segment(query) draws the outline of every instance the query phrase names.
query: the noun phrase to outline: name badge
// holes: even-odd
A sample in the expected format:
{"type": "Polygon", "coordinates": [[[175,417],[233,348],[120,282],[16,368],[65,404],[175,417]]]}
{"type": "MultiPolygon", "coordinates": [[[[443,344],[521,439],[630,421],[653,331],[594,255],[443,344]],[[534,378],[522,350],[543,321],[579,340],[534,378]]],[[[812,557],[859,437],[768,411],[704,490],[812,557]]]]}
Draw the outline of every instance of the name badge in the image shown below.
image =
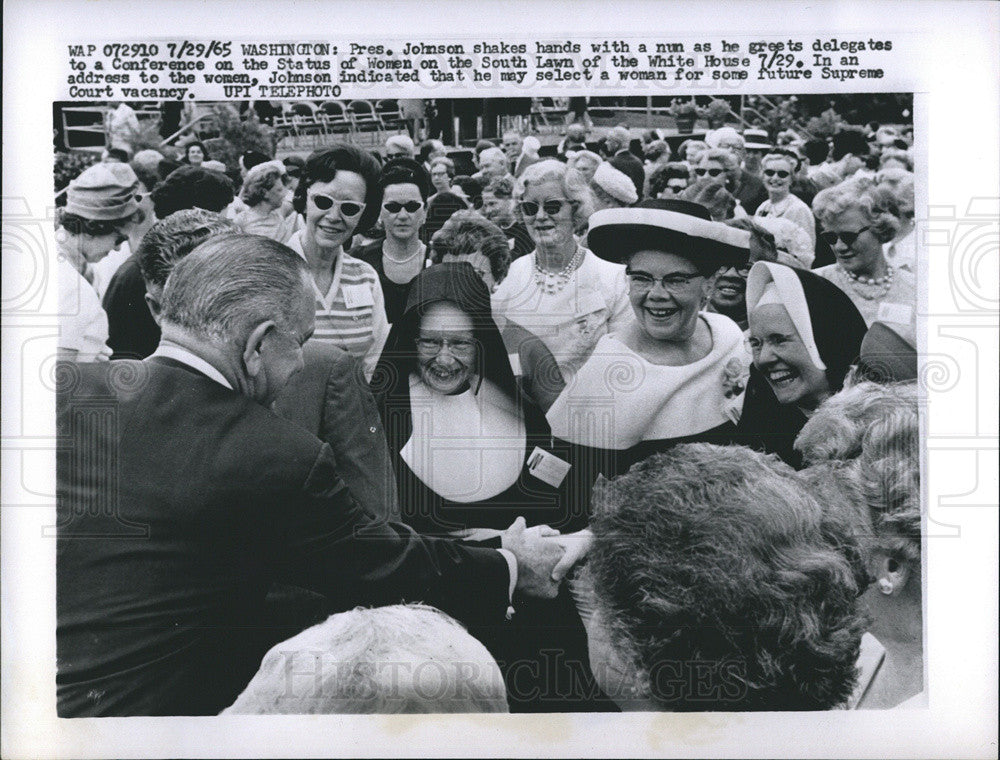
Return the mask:
{"type": "Polygon", "coordinates": [[[345,285],[342,289],[346,308],[359,308],[367,306],[374,306],[374,301],[372,291],[366,285],[345,285]]]}
{"type": "Polygon", "coordinates": [[[564,460],[536,446],[528,459],[528,470],[530,474],[554,488],[558,488],[571,468],[570,464],[564,460]]]}
{"type": "Polygon", "coordinates": [[[883,302],[879,306],[876,318],[879,321],[889,322],[906,325],[913,321],[913,308],[907,305],[896,303],[883,302]]]}
{"type": "Polygon", "coordinates": [[[515,353],[510,353],[508,356],[510,365],[514,375],[516,377],[523,375],[519,354],[515,353]]]}

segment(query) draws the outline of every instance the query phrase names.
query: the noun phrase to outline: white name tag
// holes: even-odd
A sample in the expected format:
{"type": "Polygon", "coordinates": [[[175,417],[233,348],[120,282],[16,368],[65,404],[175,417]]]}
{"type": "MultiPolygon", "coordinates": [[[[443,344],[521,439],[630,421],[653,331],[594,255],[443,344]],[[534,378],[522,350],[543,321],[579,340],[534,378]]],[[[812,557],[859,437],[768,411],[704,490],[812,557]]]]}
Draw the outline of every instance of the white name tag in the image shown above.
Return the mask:
{"type": "Polygon", "coordinates": [[[346,308],[358,308],[375,305],[371,289],[364,285],[347,285],[342,288],[346,308]]]}
{"type": "Polygon", "coordinates": [[[906,325],[910,324],[913,320],[913,308],[904,304],[884,302],[879,305],[876,319],[879,321],[889,322],[906,325]]]}
{"type": "Polygon", "coordinates": [[[528,459],[528,470],[530,474],[553,487],[557,488],[563,481],[571,466],[568,462],[536,446],[528,459]]]}
{"type": "Polygon", "coordinates": [[[519,354],[515,353],[512,353],[508,355],[511,368],[515,377],[519,377],[523,374],[520,362],[519,354]]]}

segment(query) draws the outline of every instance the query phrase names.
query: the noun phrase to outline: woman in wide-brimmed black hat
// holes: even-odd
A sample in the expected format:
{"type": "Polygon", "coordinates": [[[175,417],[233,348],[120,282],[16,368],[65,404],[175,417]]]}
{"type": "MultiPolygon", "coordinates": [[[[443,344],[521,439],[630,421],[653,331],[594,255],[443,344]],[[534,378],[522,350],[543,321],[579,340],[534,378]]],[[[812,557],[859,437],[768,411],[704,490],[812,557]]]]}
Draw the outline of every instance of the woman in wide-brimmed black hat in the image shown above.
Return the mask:
{"type": "Polygon", "coordinates": [[[749,255],[749,234],[710,220],[707,210],[693,203],[676,200],[654,200],[633,208],[604,210],[591,216],[588,244],[598,257],[626,265],[630,300],[635,318],[626,328],[602,338],[587,361],[547,413],[554,435],[576,446],[602,453],[582,452],[605,476],[626,470],[630,464],[680,441],[705,440],[728,443],[735,429],[728,408],[736,403],[749,360],[740,328],[728,317],[703,311],[713,275],[724,265],[745,265],[749,255]]]}

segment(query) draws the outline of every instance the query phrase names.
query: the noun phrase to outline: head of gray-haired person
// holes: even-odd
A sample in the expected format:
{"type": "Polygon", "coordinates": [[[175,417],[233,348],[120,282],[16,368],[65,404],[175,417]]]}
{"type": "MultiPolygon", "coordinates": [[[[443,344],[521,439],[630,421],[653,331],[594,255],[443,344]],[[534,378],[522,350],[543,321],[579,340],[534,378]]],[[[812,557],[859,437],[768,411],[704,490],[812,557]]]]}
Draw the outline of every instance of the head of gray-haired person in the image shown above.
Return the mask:
{"type": "Polygon", "coordinates": [[[268,407],[285,385],[304,366],[302,346],[314,331],[315,303],[305,261],[285,245],[259,235],[230,234],[210,238],[175,265],[165,285],[160,313],[161,346],[175,346],[197,355],[221,373],[235,391],[268,407]]]}
{"type": "Polygon", "coordinates": [[[168,276],[179,261],[212,236],[238,232],[238,228],[229,220],[217,213],[198,208],[193,208],[175,212],[155,223],[143,237],[136,251],[136,259],[146,287],[145,299],[154,320],[159,323],[163,292],[168,276]]]}
{"type": "Polygon", "coordinates": [[[416,603],[354,610],[337,614],[289,639],[274,646],[264,657],[260,668],[238,699],[222,714],[392,714],[435,713],[505,713],[509,711],[503,679],[494,657],[454,619],[434,608],[416,603]]]}

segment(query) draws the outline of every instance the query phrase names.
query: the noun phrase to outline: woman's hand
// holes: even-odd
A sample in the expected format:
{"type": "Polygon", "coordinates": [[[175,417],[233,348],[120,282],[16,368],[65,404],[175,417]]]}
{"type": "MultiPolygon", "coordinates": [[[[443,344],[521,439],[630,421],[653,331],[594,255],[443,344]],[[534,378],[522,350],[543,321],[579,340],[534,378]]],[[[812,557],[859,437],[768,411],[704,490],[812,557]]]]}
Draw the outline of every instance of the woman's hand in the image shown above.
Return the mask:
{"type": "Polygon", "coordinates": [[[561,582],[574,566],[584,559],[593,541],[593,534],[588,528],[575,533],[550,537],[546,540],[558,543],[564,550],[564,554],[552,570],[552,581],[561,582]]]}

